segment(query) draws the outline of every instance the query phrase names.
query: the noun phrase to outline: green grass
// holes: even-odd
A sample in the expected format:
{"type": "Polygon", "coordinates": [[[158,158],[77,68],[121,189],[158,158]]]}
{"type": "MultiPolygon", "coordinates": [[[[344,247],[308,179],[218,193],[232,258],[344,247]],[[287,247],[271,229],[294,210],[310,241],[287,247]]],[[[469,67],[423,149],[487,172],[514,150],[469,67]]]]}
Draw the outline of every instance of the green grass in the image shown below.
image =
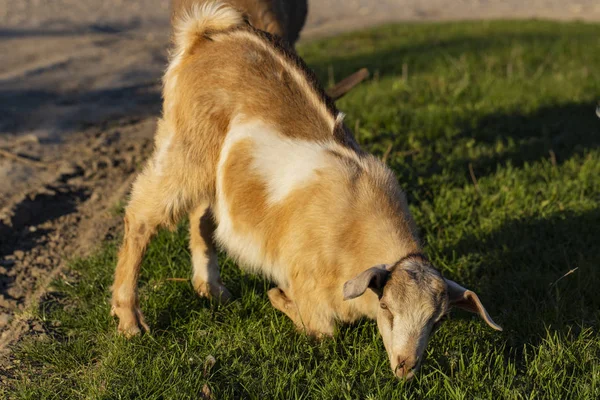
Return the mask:
{"type": "Polygon", "coordinates": [[[340,399],[444,398],[459,399],[483,398],[600,399],[600,135],[600,122],[593,112],[600,95],[600,25],[576,23],[524,22],[472,22],[455,24],[394,25],[301,45],[300,52],[325,83],[332,74],[338,79],[366,65],[375,76],[338,103],[365,149],[380,156],[391,146],[388,163],[407,192],[428,253],[436,266],[447,276],[477,291],[495,320],[506,329],[501,334],[490,329],[474,315],[458,312],[432,337],[422,369],[416,379],[406,384],[393,378],[375,323],[367,321],[341,328],[334,338],[317,342],[296,331],[289,320],[271,307],[267,299],[268,281],[241,272],[229,259],[220,258],[225,282],[237,300],[222,308],[196,296],[189,283],[166,279],[190,276],[190,265],[185,224],[172,233],[161,232],[150,247],[144,262],[140,286],[141,304],[153,333],[128,341],[116,335],[116,322],[109,315],[109,289],[117,244],[108,242],[97,256],[73,264],[73,277],[59,281],[34,314],[50,332],[46,337],[26,339],[15,351],[19,366],[4,393],[14,398],[94,398],[197,399],[205,384],[216,398],[295,398],[340,399]],[[216,364],[205,361],[213,355],[216,364]]]}

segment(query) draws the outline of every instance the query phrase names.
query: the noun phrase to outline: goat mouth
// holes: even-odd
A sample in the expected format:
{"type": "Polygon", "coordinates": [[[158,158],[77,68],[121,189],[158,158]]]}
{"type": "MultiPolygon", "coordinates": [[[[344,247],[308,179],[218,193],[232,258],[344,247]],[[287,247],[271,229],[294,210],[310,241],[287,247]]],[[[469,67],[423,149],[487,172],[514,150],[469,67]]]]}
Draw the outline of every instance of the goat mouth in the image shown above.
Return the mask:
{"type": "Polygon", "coordinates": [[[401,364],[398,364],[394,369],[394,376],[395,374],[397,378],[407,381],[412,380],[414,377],[419,365],[416,366],[407,373],[406,374],[402,374],[402,368],[401,364]]]}
{"type": "Polygon", "coordinates": [[[409,381],[413,379],[415,375],[415,371],[411,371],[406,374],[402,375],[402,374],[395,373],[395,374],[397,378],[405,381],[409,381]]]}

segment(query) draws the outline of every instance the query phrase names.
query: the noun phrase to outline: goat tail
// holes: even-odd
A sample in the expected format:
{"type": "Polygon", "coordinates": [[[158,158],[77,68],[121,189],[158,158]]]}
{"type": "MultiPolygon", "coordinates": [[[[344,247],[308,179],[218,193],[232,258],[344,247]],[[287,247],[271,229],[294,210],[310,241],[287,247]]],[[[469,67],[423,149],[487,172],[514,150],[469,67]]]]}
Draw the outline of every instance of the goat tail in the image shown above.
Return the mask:
{"type": "Polygon", "coordinates": [[[209,34],[228,29],[240,25],[244,23],[243,15],[235,9],[220,1],[213,1],[200,4],[196,3],[185,12],[174,23],[174,33],[175,55],[182,55],[190,51],[199,40],[209,38],[209,34]]]}

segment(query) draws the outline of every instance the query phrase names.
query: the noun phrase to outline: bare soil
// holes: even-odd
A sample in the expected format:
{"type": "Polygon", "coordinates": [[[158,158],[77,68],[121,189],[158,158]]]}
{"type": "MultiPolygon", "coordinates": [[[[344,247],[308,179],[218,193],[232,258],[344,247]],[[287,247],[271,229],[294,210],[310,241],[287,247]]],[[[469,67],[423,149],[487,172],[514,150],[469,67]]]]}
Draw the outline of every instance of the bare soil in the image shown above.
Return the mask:
{"type": "MultiPolygon", "coordinates": [[[[155,120],[160,112],[160,78],[166,63],[168,34],[168,0],[106,1],[82,0],[0,0],[0,53],[3,61],[0,70],[0,365],[14,342],[26,332],[34,333],[43,328],[27,318],[26,310],[36,302],[70,259],[88,254],[104,240],[115,236],[121,222],[116,210],[123,202],[136,171],[151,151],[155,120]]],[[[538,0],[527,2],[512,0],[461,0],[452,2],[436,0],[309,0],[309,19],[303,35],[304,39],[338,33],[384,22],[492,18],[533,18],[600,20],[600,2],[593,0],[572,1],[538,0]]]]}

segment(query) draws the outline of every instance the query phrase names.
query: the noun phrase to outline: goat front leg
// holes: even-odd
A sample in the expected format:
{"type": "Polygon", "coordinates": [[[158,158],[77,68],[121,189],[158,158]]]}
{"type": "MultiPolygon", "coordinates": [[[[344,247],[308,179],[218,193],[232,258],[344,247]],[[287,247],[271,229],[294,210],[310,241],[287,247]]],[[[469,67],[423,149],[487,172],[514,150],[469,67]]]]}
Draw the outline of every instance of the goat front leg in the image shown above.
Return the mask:
{"type": "Polygon", "coordinates": [[[217,255],[214,243],[214,237],[215,226],[211,211],[207,204],[201,204],[190,215],[190,249],[192,257],[193,270],[192,283],[195,290],[201,296],[216,300],[222,303],[229,301],[231,297],[229,290],[225,287],[221,281],[217,255]]]}
{"type": "Polygon", "coordinates": [[[298,329],[305,332],[310,335],[320,339],[326,336],[332,336],[334,332],[334,321],[320,316],[312,310],[308,310],[300,304],[294,301],[280,288],[273,288],[268,291],[268,297],[273,307],[287,315],[294,323],[298,329]]]}

